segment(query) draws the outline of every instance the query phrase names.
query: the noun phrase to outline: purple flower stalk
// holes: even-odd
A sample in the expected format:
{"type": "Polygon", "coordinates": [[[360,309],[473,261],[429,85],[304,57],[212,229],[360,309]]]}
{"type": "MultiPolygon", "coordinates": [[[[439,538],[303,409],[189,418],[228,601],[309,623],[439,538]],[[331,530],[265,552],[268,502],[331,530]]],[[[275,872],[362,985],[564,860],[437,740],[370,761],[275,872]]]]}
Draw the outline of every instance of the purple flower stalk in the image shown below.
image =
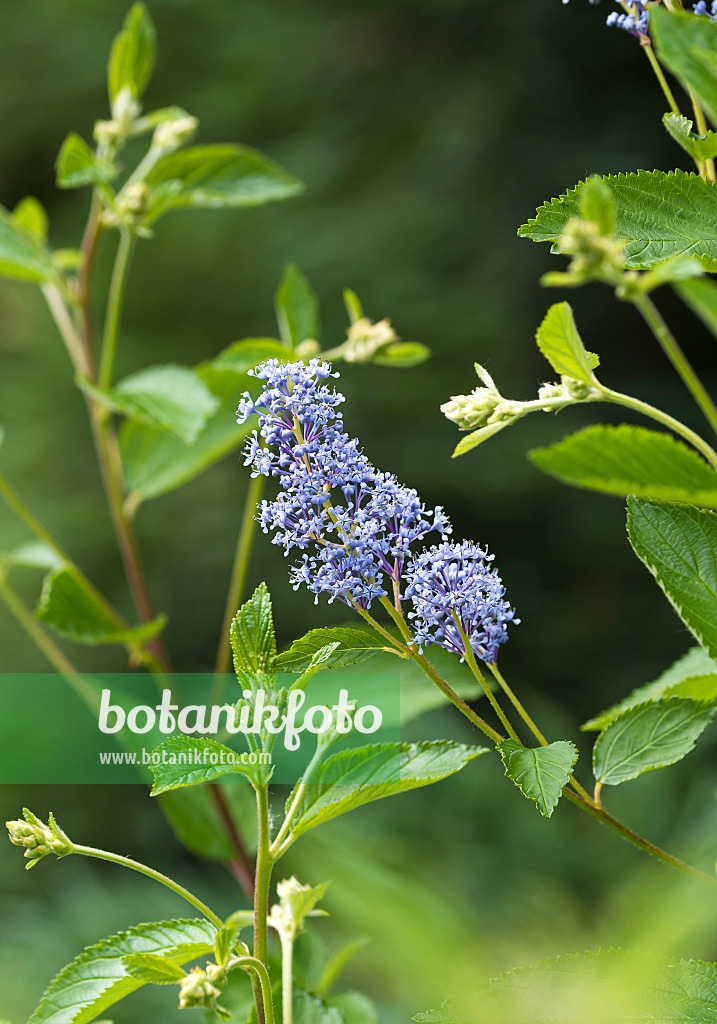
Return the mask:
{"type": "Polygon", "coordinates": [[[507,623],[520,621],[504,596],[505,590],[497,571],[489,566],[494,557],[470,540],[460,544],[445,542],[425,550],[413,559],[405,574],[407,584],[405,594],[415,609],[407,614],[413,622],[415,641],[422,647],[433,643],[465,656],[464,636],[475,654],[486,663],[495,663],[499,646],[507,639],[507,623]]]}

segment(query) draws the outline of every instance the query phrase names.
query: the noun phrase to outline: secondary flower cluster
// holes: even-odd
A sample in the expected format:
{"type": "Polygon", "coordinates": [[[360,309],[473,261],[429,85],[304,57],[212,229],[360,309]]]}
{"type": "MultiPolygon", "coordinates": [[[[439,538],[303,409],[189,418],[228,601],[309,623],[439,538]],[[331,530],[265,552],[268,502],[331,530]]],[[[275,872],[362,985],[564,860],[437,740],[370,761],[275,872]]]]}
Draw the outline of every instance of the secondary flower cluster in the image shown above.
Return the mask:
{"type": "MultiPolygon", "coordinates": [[[[252,466],[253,475],[276,476],[282,489],[274,500],[261,502],[257,518],[265,533],[273,532],[273,542],[284,547],[286,554],[295,549],[302,550],[301,561],[289,571],[294,590],[303,584],[317,597],[324,592],[331,601],[338,599],[352,607],[367,610],[375,599],[388,598],[399,600],[402,579],[413,580],[419,570],[425,572],[434,554],[441,566],[451,550],[458,562],[470,552],[464,546],[447,543],[451,527],[441,507],[427,510],[416,491],[401,484],[394,475],[377,470],[364,455],[357,440],[346,434],[338,407],[345,398],[327,383],[331,377],[338,377],[329,364],[316,358],[307,363],[285,363],[273,358],[258,365],[251,374],[266,383],[256,400],[246,392],[237,411],[240,424],[253,414],[259,415],[259,429],[247,440],[246,464],[252,466]],[[411,546],[434,532],[440,537],[441,544],[416,558],[411,546]]],[[[479,549],[469,544],[471,553],[460,581],[459,605],[472,585],[474,611],[466,618],[467,636],[479,657],[493,656],[506,636],[505,625],[514,615],[503,598],[497,573],[478,571],[479,549]]],[[[452,604],[444,602],[445,630],[436,629],[436,610],[426,619],[416,604],[418,588],[404,594],[413,602],[417,643],[437,643],[456,650],[452,624],[452,604]]]]}
{"type": "MultiPolygon", "coordinates": [[[[648,36],[650,17],[649,7],[656,5],[648,0],[628,0],[629,11],[624,10],[624,3],[619,3],[623,10],[622,14],[615,11],[610,13],[605,21],[608,26],[620,28],[639,38],[643,38],[648,36]]],[[[694,14],[706,16],[713,20],[717,20],[717,0],[700,0],[692,6],[694,14]]],[[[600,0],[588,0],[592,5],[600,0]]],[[[565,5],[570,0],[561,0],[565,5]]]]}

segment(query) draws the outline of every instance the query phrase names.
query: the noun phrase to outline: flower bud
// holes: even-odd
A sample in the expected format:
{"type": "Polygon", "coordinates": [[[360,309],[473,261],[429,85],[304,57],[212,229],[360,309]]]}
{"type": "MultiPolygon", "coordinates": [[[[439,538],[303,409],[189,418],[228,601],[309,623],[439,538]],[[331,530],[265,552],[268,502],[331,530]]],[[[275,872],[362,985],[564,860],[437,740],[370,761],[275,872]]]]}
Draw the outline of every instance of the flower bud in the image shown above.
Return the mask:
{"type": "Polygon", "coordinates": [[[594,397],[598,397],[601,393],[589,384],[565,375],[562,375],[561,380],[565,391],[570,398],[577,401],[584,401],[594,397]]]}
{"type": "Polygon", "coordinates": [[[24,820],[19,820],[6,822],[6,826],[10,840],[14,845],[24,847],[25,851],[24,857],[30,862],[25,866],[28,871],[40,859],[50,853],[55,853],[59,858],[74,852],[73,844],[56,823],[52,814],[49,815],[49,823],[45,824],[27,809],[23,809],[24,820]]]}
{"type": "Polygon", "coordinates": [[[112,104],[112,116],[117,126],[117,132],[119,136],[124,137],[130,134],[134,122],[141,112],[141,107],[139,103],[126,86],[118,94],[112,104]]]}
{"type": "Polygon", "coordinates": [[[297,358],[303,361],[309,360],[319,354],[320,350],[320,346],[319,342],[313,339],[305,339],[296,347],[295,352],[297,358]]]}
{"type": "Polygon", "coordinates": [[[362,317],[348,328],[347,333],[348,339],[341,348],[342,354],[346,362],[363,363],[369,362],[378,351],[400,340],[388,319],[374,323],[366,317],[362,317]]]}
{"type": "MultiPolygon", "coordinates": [[[[538,391],[538,396],[539,400],[552,400],[558,398],[563,398],[567,400],[570,397],[567,392],[564,386],[553,383],[548,383],[541,386],[538,391]]],[[[544,410],[548,411],[552,410],[544,410]]]]}
{"type": "Polygon", "coordinates": [[[567,223],[558,243],[560,250],[574,256],[569,266],[570,273],[586,278],[606,279],[612,282],[622,272],[625,260],[623,242],[602,235],[599,223],[578,218],[572,218],[567,223]]]}
{"type": "Polygon", "coordinates": [[[461,395],[451,396],[450,401],[441,405],[441,410],[448,419],[456,423],[461,430],[473,430],[488,423],[496,409],[504,403],[502,396],[493,388],[477,387],[468,395],[461,395]]]}
{"type": "Polygon", "coordinates": [[[152,146],[168,151],[172,151],[189,142],[193,139],[199,124],[197,118],[190,116],[166,121],[159,124],[155,130],[152,141],[152,146]]]}
{"type": "MultiPolygon", "coordinates": [[[[210,973],[210,968],[215,968],[214,975],[216,979],[217,965],[208,964],[206,970],[200,967],[193,967],[181,982],[180,980],[179,1009],[199,1007],[212,1007],[216,999],[221,993],[219,988],[214,985],[210,973]]],[[[222,982],[226,976],[225,973],[222,982]]]]}

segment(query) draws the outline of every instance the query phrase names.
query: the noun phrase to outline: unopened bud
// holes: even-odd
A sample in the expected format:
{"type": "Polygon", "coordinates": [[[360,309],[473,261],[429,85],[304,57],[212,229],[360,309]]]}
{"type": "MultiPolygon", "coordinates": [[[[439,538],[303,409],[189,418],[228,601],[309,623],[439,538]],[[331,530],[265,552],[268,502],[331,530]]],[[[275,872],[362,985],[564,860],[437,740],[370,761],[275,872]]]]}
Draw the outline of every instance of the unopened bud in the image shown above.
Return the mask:
{"type": "Polygon", "coordinates": [[[504,401],[501,395],[494,389],[482,387],[477,387],[468,395],[461,395],[451,396],[450,401],[441,405],[441,410],[448,419],[455,423],[462,430],[473,430],[487,423],[498,406],[504,401]]]}
{"type": "Polygon", "coordinates": [[[382,349],[400,340],[392,326],[388,318],[375,323],[365,317],[361,317],[347,329],[348,340],[344,344],[341,351],[344,359],[348,362],[363,363],[369,362],[374,355],[382,349]]]}
{"type": "Polygon", "coordinates": [[[571,399],[578,401],[584,401],[600,395],[599,391],[591,385],[583,381],[564,375],[560,377],[565,391],[571,399]]]}
{"type": "Polygon", "coordinates": [[[558,398],[570,398],[564,386],[553,383],[548,383],[541,386],[538,391],[538,396],[539,400],[552,400],[558,398]]]}
{"type": "Polygon", "coordinates": [[[134,123],[141,111],[141,107],[139,103],[127,87],[123,87],[118,94],[112,104],[112,117],[117,126],[118,135],[123,137],[129,135],[134,123]]]}
{"type": "Polygon", "coordinates": [[[176,149],[192,140],[197,130],[199,123],[196,117],[189,116],[172,120],[164,121],[157,126],[154,133],[152,143],[153,147],[171,151],[176,149]]]}
{"type": "Polygon", "coordinates": [[[570,273],[587,278],[599,278],[613,281],[618,273],[622,272],[625,260],[623,242],[602,235],[598,222],[583,220],[579,218],[572,218],[567,223],[558,243],[561,252],[574,255],[569,267],[570,273]]]}
{"type": "Polygon", "coordinates": [[[193,967],[180,983],[179,1004],[180,1009],[199,1007],[212,1007],[217,997],[221,994],[220,990],[213,982],[208,969],[217,966],[208,964],[206,970],[200,967],[193,967]]]}
{"type": "Polygon", "coordinates": [[[50,813],[48,824],[45,824],[26,808],[23,811],[24,820],[19,820],[6,822],[6,826],[10,840],[14,845],[25,848],[25,857],[29,862],[25,868],[29,870],[38,860],[51,853],[55,853],[59,858],[74,853],[74,846],[64,832],[59,827],[50,813]]]}

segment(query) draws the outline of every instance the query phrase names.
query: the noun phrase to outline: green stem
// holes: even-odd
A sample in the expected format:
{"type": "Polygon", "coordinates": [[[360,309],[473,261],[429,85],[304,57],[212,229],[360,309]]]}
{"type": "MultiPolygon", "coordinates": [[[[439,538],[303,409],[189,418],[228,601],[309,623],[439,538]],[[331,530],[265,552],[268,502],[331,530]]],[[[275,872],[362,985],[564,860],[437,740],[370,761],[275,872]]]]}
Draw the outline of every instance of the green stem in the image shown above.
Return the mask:
{"type": "Polygon", "coordinates": [[[162,884],[183,898],[192,905],[218,929],[223,928],[223,921],[205,904],[185,888],[167,876],[141,863],[120,855],[94,848],[80,845],[73,845],[73,852],[86,856],[114,863],[140,873],[162,884]]]}
{"type": "Polygon", "coordinates": [[[698,434],[670,415],[642,400],[617,392],[600,384],[597,386],[604,396],[603,400],[629,408],[656,421],[661,423],[686,440],[703,455],[713,468],[717,470],[717,452],[698,434]]]}
{"type": "Polygon", "coordinates": [[[324,751],[318,743],[317,747],[308,765],[304,772],[291,804],[286,812],[284,820],[269,850],[269,857],[273,863],[288,849],[289,843],[282,849],[282,845],[285,839],[290,832],[294,813],[302,798],[306,788],[315,769],[320,762],[324,751]]]}
{"type": "Polygon", "coordinates": [[[270,979],[265,965],[255,957],[239,957],[227,963],[227,969],[238,967],[254,974],[254,989],[256,998],[258,1019],[266,1024],[274,1024],[273,1004],[270,979]]]}
{"type": "Polygon", "coordinates": [[[231,659],[231,650],[230,635],[231,624],[239,606],[245,589],[252,547],[257,524],[255,518],[256,508],[261,500],[265,484],[265,478],[261,475],[251,479],[247,492],[234,558],[215,666],[212,693],[212,704],[220,703],[224,681],[223,677],[229,670],[231,659]]]}
{"type": "Polygon", "coordinates": [[[462,640],[465,660],[508,734],[515,742],[522,743],[487,683],[477,664],[474,653],[469,641],[460,624],[458,617],[454,610],[453,618],[462,640]]]}
{"type": "Polygon", "coordinates": [[[74,370],[81,375],[90,377],[93,368],[86,355],[82,340],[76,331],[64,300],[58,288],[53,285],[44,285],[42,289],[43,294],[70,357],[74,370]]]}
{"type": "Polygon", "coordinates": [[[292,1024],[293,996],[293,954],[294,940],[292,936],[280,932],[282,955],[282,1024],[292,1024]]]}
{"type": "Polygon", "coordinates": [[[83,343],[88,371],[87,375],[91,380],[95,380],[95,365],[94,336],[92,316],[92,305],[91,282],[98,243],[103,230],[100,221],[100,216],[103,206],[102,194],[99,188],[94,188],[92,196],[90,210],[81,245],[82,261],[78,274],[80,319],[83,343]]]}
{"type": "MultiPolygon", "coordinates": [[[[256,859],[254,895],[254,944],[253,953],[255,958],[265,964],[267,960],[268,940],[268,917],[269,889],[272,865],[270,857],[270,833],[268,799],[268,784],[256,784],[258,843],[256,859]]],[[[258,1024],[271,1024],[267,1009],[267,997],[262,983],[263,1013],[255,980],[254,989],[255,999],[257,1006],[258,1024]]],[[[269,987],[269,1005],[271,1005],[271,992],[269,987]]]]}
{"type": "Polygon", "coordinates": [[[120,228],[120,239],[117,250],[110,283],[98,379],[99,387],[106,390],[111,387],[120,321],[130,259],[133,246],[133,237],[128,228],[120,228]]]}
{"type": "Polygon", "coordinates": [[[424,655],[414,653],[411,658],[438,687],[455,707],[482,732],[497,744],[505,740],[503,736],[483,719],[464,701],[455,693],[449,685],[439,674],[424,655]]]}
{"type": "Polygon", "coordinates": [[[411,637],[404,617],[400,610],[391,603],[386,597],[380,599],[380,603],[384,606],[398,627],[404,640],[408,645],[411,641],[411,637]]]}
{"type": "Polygon", "coordinates": [[[645,52],[664,95],[672,112],[678,116],[681,116],[681,112],[664,74],[660,65],[653,51],[651,44],[642,45],[645,52]]]}
{"type": "Polygon", "coordinates": [[[496,663],[488,663],[488,667],[491,672],[508,698],[511,702],[523,721],[540,744],[544,746],[548,745],[548,741],[524,707],[522,703],[499,671],[496,663]]]}
{"type": "Polygon", "coordinates": [[[632,300],[652,331],[670,361],[712,428],[717,434],[717,408],[675,339],[654,303],[647,295],[641,295],[632,300]]]}
{"type": "MultiPolygon", "coordinates": [[[[703,109],[695,93],[690,89],[689,94],[692,105],[695,120],[695,124],[698,134],[703,135],[707,134],[708,128],[703,109]]],[[[708,181],[715,182],[716,178],[715,169],[715,162],[713,158],[706,158],[702,165],[702,176],[708,181]]]]}

